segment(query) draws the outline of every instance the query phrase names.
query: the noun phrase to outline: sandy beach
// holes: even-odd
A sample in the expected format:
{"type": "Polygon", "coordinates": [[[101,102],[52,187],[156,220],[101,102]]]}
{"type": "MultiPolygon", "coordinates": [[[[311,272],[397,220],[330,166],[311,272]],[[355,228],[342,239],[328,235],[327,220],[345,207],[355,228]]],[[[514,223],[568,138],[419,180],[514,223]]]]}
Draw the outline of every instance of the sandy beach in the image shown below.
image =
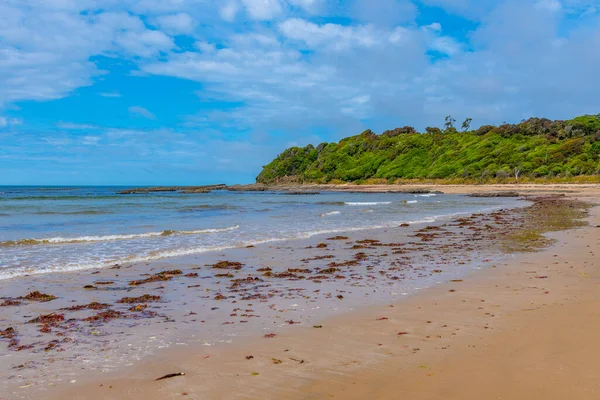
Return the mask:
{"type": "MultiPolygon", "coordinates": [[[[194,296],[186,295],[193,284],[193,275],[135,291],[136,296],[145,292],[174,301],[177,292],[177,305],[151,305],[145,312],[160,313],[161,325],[151,314],[132,325],[128,319],[97,328],[110,335],[128,331],[129,346],[148,346],[147,354],[115,369],[91,371],[87,368],[40,384],[14,376],[13,398],[69,398],[108,399],[118,398],[287,399],[364,398],[393,399],[402,396],[418,399],[495,397],[500,398],[597,398],[598,349],[593,340],[598,322],[596,285],[600,276],[595,270],[600,220],[597,208],[589,208],[588,225],[562,231],[555,225],[546,235],[552,242],[529,233],[533,229],[519,212],[501,212],[392,230],[350,232],[341,240],[318,236],[307,242],[287,242],[264,249],[241,249],[226,253],[232,261],[267,266],[269,256],[279,265],[295,265],[304,259],[307,271],[295,271],[279,281],[268,274],[269,289],[253,289],[245,295],[256,295],[251,310],[236,305],[224,290],[202,284],[212,302],[193,307],[194,296]],[[193,322],[206,312],[191,313],[190,309],[222,307],[231,301],[231,319],[211,319],[210,328],[193,322]],[[372,265],[373,272],[350,273],[363,257],[372,265]],[[420,287],[410,286],[411,277],[431,277],[420,287]],[[321,278],[297,279],[293,274],[308,274],[309,269],[321,278]],[[397,281],[405,282],[406,293],[396,292],[397,281]],[[164,333],[170,318],[175,336],[164,333]],[[327,268],[337,268],[337,276],[327,276],[327,268]],[[516,235],[509,246],[502,236],[516,235]],[[218,339],[211,343],[201,340],[208,335],[218,339]],[[174,337],[189,339],[166,345],[174,337]],[[404,244],[391,246],[390,239],[397,239],[404,244]],[[184,374],[157,381],[158,376],[184,374]],[[393,264],[406,257],[406,264],[393,264]]],[[[535,211],[555,222],[560,219],[550,211],[566,201],[599,202],[597,185],[432,187],[450,194],[515,190],[522,194],[547,197],[535,211]]],[[[101,271],[91,278],[89,271],[72,274],[70,279],[79,282],[139,279],[140,271],[136,268],[101,271]]],[[[129,292],[104,291],[92,295],[99,303],[115,301],[129,292]]],[[[248,280],[249,276],[232,268],[223,271],[223,279],[248,280]]],[[[129,356],[119,347],[106,346],[106,359],[129,356]]],[[[73,289],[69,301],[80,305],[91,297],[73,289]]],[[[199,260],[188,259],[184,265],[182,274],[192,274],[199,260]]],[[[202,264],[216,265],[222,254],[201,256],[202,264]]],[[[399,190],[407,187],[360,187],[365,191],[399,190]]],[[[153,273],[169,268],[170,262],[152,264],[153,273]]],[[[36,288],[34,279],[14,292],[36,288]]],[[[52,292],[53,283],[45,280],[45,291],[52,292]]],[[[40,314],[52,310],[41,303],[40,314]]],[[[51,307],[66,307],[58,299],[51,307]]],[[[66,344],[64,354],[74,355],[66,344]]],[[[55,282],[57,289],[65,282],[55,282]]]]}

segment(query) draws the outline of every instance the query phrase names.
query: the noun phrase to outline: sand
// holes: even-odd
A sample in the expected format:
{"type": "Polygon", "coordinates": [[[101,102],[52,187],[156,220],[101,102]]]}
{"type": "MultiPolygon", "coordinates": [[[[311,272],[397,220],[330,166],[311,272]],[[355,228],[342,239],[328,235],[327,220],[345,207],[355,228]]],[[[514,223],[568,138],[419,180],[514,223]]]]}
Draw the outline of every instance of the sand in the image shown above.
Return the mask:
{"type": "MultiPolygon", "coordinates": [[[[398,399],[467,399],[496,398],[593,399],[599,398],[597,376],[600,371],[600,345],[594,341],[600,322],[600,299],[597,249],[600,241],[600,215],[597,209],[590,209],[590,227],[549,234],[557,243],[541,252],[517,255],[490,268],[472,273],[459,282],[448,282],[426,289],[406,299],[329,317],[316,327],[296,326],[280,331],[272,338],[257,336],[224,349],[182,346],[153,356],[118,374],[88,377],[68,385],[61,385],[48,392],[49,398],[88,399],[161,399],[180,398],[203,399],[398,399]],[[183,371],[184,375],[155,382],[158,376],[183,371]]],[[[594,186],[557,185],[544,187],[519,185],[518,191],[536,193],[555,191],[594,202],[600,202],[600,191],[594,186]]],[[[504,185],[499,187],[442,187],[443,192],[469,193],[475,191],[514,190],[504,185]]]]}

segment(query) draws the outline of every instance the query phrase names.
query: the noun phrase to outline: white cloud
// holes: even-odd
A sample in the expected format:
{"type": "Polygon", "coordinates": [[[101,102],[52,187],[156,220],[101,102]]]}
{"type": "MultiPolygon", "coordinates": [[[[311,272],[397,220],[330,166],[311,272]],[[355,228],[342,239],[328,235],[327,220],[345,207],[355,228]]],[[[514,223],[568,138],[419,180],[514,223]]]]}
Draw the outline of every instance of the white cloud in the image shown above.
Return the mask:
{"type": "Polygon", "coordinates": [[[94,130],[99,129],[99,127],[95,125],[87,124],[80,124],[68,122],[62,122],[62,121],[58,123],[57,122],[56,126],[61,129],[74,130],[94,130]]]}
{"type": "Polygon", "coordinates": [[[168,51],[175,47],[173,39],[163,33],[163,32],[155,30],[146,30],[139,32],[133,32],[131,31],[118,35],[116,42],[124,49],[126,53],[134,56],[145,57],[150,57],[158,55],[159,53],[168,51]]]}
{"type": "Polygon", "coordinates": [[[132,115],[136,116],[140,116],[145,118],[154,120],[156,117],[154,114],[145,108],[140,106],[130,106],[128,110],[132,115]]]}
{"type": "Polygon", "coordinates": [[[233,22],[239,10],[239,5],[236,0],[229,0],[219,9],[219,13],[222,19],[229,22],[233,22]]]}
{"type": "Polygon", "coordinates": [[[14,126],[23,124],[23,120],[18,118],[9,118],[1,116],[0,117],[0,128],[2,128],[10,126],[14,126]]]}
{"type": "Polygon", "coordinates": [[[282,13],[283,9],[282,5],[280,0],[241,0],[245,7],[248,14],[252,19],[259,20],[270,20],[282,13]]]}
{"type": "Polygon", "coordinates": [[[156,21],[159,28],[166,32],[170,34],[176,35],[181,34],[189,34],[193,33],[197,25],[195,21],[189,14],[185,13],[180,13],[176,14],[173,14],[156,17],[156,21]]]}
{"type": "Polygon", "coordinates": [[[446,36],[444,37],[439,37],[434,39],[429,48],[444,54],[452,56],[458,53],[462,50],[462,45],[454,39],[450,37],[446,36]]]}
{"type": "Polygon", "coordinates": [[[99,95],[103,97],[113,98],[117,98],[121,97],[121,94],[117,92],[100,92],[99,95]]]}
{"type": "Polygon", "coordinates": [[[372,47],[381,42],[382,38],[371,26],[345,26],[331,23],[320,25],[302,19],[294,18],[285,21],[279,24],[280,31],[288,38],[298,40],[303,42],[311,48],[326,46],[336,50],[341,50],[357,46],[368,47],[372,47]]]}

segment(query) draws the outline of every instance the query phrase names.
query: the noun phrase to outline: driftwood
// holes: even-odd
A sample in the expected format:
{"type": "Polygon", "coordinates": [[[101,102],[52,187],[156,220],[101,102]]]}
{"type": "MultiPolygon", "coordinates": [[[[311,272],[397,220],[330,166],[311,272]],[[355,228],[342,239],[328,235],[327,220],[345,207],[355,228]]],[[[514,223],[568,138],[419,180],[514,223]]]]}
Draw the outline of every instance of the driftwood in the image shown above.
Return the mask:
{"type": "Polygon", "coordinates": [[[186,374],[183,372],[179,372],[177,373],[173,373],[165,375],[154,380],[157,381],[162,380],[179,376],[183,376],[186,374]]]}

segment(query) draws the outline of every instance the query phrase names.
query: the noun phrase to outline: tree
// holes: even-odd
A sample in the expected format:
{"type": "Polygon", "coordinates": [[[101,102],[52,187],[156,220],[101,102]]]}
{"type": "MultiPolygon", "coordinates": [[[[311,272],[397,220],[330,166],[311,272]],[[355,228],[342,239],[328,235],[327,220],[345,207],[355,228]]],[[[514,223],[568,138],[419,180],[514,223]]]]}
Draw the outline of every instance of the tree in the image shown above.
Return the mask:
{"type": "Polygon", "coordinates": [[[470,129],[470,125],[472,121],[472,118],[466,118],[464,122],[462,123],[462,127],[463,131],[468,131],[470,129]]]}
{"type": "Polygon", "coordinates": [[[516,167],[515,167],[513,171],[514,172],[515,180],[518,185],[519,182],[519,176],[521,172],[520,168],[516,167]]]}
{"type": "Polygon", "coordinates": [[[439,128],[435,127],[425,127],[426,133],[434,135],[442,133],[442,132],[439,128]]]}
{"type": "Polygon", "coordinates": [[[445,122],[444,126],[445,128],[445,132],[449,132],[456,131],[455,127],[454,129],[454,123],[457,121],[450,115],[449,115],[445,117],[445,122]]]}

